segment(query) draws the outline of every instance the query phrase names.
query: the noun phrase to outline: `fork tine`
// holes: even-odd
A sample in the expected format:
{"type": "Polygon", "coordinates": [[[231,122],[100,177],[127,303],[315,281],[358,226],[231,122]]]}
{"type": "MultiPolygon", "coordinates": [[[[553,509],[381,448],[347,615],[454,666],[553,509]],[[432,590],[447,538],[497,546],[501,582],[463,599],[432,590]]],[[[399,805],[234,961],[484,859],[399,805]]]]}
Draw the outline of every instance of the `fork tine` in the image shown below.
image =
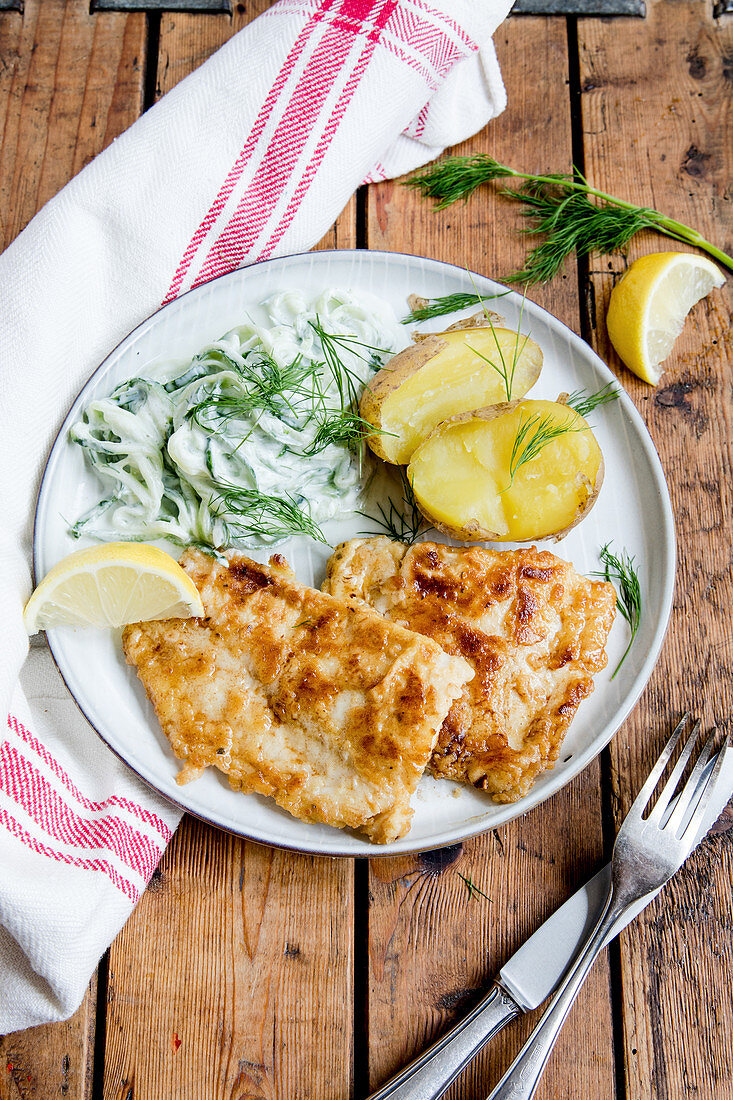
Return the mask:
{"type": "Polygon", "coordinates": [[[675,835],[680,831],[680,827],[695,809],[695,795],[701,796],[706,784],[700,784],[701,776],[712,754],[717,731],[713,730],[704,746],[684,787],[681,792],[674,808],[659,828],[668,829],[675,835]]]}
{"type": "Polygon", "coordinates": [[[692,847],[713,793],[717,779],[722,770],[726,756],[730,749],[731,743],[729,734],[727,734],[715,761],[715,764],[706,782],[694,812],[679,839],[684,841],[692,847]]]}
{"type": "Polygon", "coordinates": [[[641,816],[658,783],[661,776],[679,740],[690,715],[686,712],[673,732],[631,807],[628,815],[637,814],[641,816]]]}
{"type": "Polygon", "coordinates": [[[658,798],[656,803],[648,818],[648,822],[652,824],[658,824],[666,810],[675,791],[697,741],[701,726],[698,719],[694,724],[692,730],[676,763],[658,798]]]}

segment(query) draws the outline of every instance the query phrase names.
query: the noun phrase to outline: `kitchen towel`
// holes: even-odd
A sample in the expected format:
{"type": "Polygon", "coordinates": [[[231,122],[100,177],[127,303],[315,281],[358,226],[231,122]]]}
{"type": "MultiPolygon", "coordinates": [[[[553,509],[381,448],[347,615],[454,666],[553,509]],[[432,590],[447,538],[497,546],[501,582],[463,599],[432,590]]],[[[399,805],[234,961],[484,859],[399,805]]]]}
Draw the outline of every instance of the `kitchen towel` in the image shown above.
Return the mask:
{"type": "Polygon", "coordinates": [[[0,545],[0,689],[7,722],[0,743],[0,1033],[70,1016],[79,1004],[95,964],[131,912],[179,821],[179,811],[142,784],[103,746],[71,701],[42,641],[30,648],[22,623],[22,607],[30,592],[33,510],[41,472],[56,432],[74,397],[96,366],[124,335],[164,302],[239,265],[311,248],[327,230],[358,185],[414,169],[476,131],[505,106],[505,94],[490,37],[511,7],[505,0],[279,0],[163,98],[49,202],[0,258],[0,441],[3,475],[0,545]]]}

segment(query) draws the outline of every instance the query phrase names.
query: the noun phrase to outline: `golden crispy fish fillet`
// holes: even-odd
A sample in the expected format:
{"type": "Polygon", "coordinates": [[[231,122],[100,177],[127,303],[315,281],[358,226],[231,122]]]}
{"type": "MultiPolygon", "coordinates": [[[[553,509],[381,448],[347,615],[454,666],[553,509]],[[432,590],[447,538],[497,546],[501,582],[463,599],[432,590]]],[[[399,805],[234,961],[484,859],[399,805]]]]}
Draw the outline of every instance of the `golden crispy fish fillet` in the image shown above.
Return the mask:
{"type": "Polygon", "coordinates": [[[435,639],[447,653],[463,656],[476,672],[444,721],[428,768],[436,775],[468,783],[486,790],[499,802],[513,802],[528,792],[538,774],[555,764],[565,735],[581,700],[593,691],[593,674],[606,666],[605,644],[615,613],[616,596],[612,584],[590,581],[551,553],[531,548],[515,551],[498,551],[424,543],[410,547],[382,537],[349,541],[338,547],[330,560],[324,590],[340,598],[364,601],[392,621],[435,639]]]}
{"type": "Polygon", "coordinates": [[[449,656],[433,640],[389,623],[369,608],[345,602],[299,584],[284,559],[277,554],[267,567],[232,552],[226,565],[193,549],[180,560],[201,594],[206,618],[145,622],[126,627],[122,638],[127,659],[136,668],[175,754],[186,763],[178,779],[184,783],[212,764],[226,774],[233,788],[269,795],[293,815],[305,821],[359,829],[377,842],[391,842],[409,830],[412,795],[428,761],[442,720],[473,671],[463,659],[449,656]]]}

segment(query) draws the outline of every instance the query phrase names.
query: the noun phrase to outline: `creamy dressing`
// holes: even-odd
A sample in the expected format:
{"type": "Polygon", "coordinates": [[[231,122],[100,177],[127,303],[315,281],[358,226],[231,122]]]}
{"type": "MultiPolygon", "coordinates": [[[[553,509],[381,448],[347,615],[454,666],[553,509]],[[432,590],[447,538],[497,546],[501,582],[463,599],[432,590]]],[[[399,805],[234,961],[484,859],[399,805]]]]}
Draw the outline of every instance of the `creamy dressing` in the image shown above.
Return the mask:
{"type": "Polygon", "coordinates": [[[108,397],[90,402],[69,437],[84,448],[88,461],[105,485],[106,496],[74,525],[71,533],[105,539],[151,540],[165,537],[183,545],[255,548],[279,542],[297,532],[320,536],[319,524],[358,507],[364,481],[362,468],[364,445],[357,437],[345,442],[324,429],[355,414],[363,385],[406,340],[389,305],[375,297],[328,289],[313,300],[298,292],[278,293],[262,304],[263,323],[248,320],[185,362],[150,364],[146,376],[120,383],[108,397]]]}

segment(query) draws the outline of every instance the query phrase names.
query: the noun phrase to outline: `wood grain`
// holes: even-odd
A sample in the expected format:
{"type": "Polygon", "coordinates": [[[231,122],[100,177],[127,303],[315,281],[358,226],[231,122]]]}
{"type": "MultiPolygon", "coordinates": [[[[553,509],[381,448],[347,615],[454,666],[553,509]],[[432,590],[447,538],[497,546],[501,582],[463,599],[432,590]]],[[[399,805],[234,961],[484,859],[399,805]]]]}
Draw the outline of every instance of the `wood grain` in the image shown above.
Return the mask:
{"type": "MultiPolygon", "coordinates": [[[[371,1088],[376,1088],[463,1014],[514,950],[589,874],[601,860],[603,848],[600,768],[597,762],[559,794],[518,821],[456,849],[404,859],[372,862],[370,879],[368,1029],[371,1088]],[[475,884],[487,897],[470,892],[465,879],[475,884]]],[[[509,109],[456,153],[487,151],[510,164],[531,169],[567,168],[572,161],[566,21],[543,18],[510,19],[498,31],[496,44],[508,89],[509,109]],[[544,74],[541,81],[529,79],[526,61],[531,58],[532,71],[544,74]]],[[[518,211],[488,187],[467,203],[435,213],[412,191],[394,181],[369,188],[367,229],[369,246],[432,256],[495,277],[520,267],[523,254],[518,211]]],[[[613,1040],[607,964],[605,959],[594,971],[563,1033],[537,1096],[544,1098],[577,1095],[604,1100],[614,1094],[613,1040]]],[[[447,1094],[453,1100],[484,1100],[527,1036],[537,1017],[515,1022],[469,1068],[447,1094]]],[[[532,288],[530,297],[547,307],[578,332],[580,323],[577,270],[572,266],[549,287],[532,288]]]]}
{"type": "MultiPolygon", "coordinates": [[[[353,994],[353,863],[291,855],[241,841],[185,817],[154,882],[111,949],[104,1079],[104,1098],[155,1100],[162,1096],[206,1100],[216,1097],[339,1100],[351,1094],[353,994]]],[[[259,0],[243,10],[239,4],[234,17],[164,15],[161,21],[157,93],[164,94],[269,3],[259,0]]],[[[320,247],[351,247],[355,242],[355,203],[353,199],[320,247]]]]}
{"type": "Polygon", "coordinates": [[[78,0],[27,0],[23,17],[13,13],[0,15],[0,56],[4,60],[0,81],[2,144],[0,151],[0,208],[3,212],[2,245],[8,245],[38,210],[79,170],[137,117],[142,103],[142,70],[145,48],[145,17],[114,14],[90,16],[88,3],[78,0]]]}
{"type": "MultiPolygon", "coordinates": [[[[613,365],[647,422],[667,475],[677,523],[678,545],[677,588],[670,632],[659,665],[636,713],[612,748],[617,816],[621,816],[662,744],[674,716],[688,709],[725,729],[732,706],[730,608],[733,601],[730,474],[733,413],[730,376],[733,357],[731,282],[695,308],[672,354],[656,391],[635,379],[620,363],[609,346],[603,320],[610,288],[627,263],[643,253],[681,248],[665,238],[648,234],[632,242],[627,257],[599,257],[591,264],[589,320],[596,348],[613,365]]],[[[610,35],[607,23],[595,19],[579,21],[582,116],[587,171],[593,183],[615,195],[653,206],[693,226],[730,253],[733,242],[733,146],[733,21],[712,19],[712,5],[653,0],[646,21],[620,20],[610,35]]],[[[731,831],[725,830],[707,840],[663,894],[622,937],[625,1072],[628,1096],[716,1098],[733,1094],[730,892],[731,831]]]]}
{"type": "Polygon", "coordinates": [[[60,1097],[69,1100],[92,1100],[97,989],[97,981],[95,974],[79,1009],[70,1020],[56,1024],[41,1026],[0,1037],[0,1100],[55,1100],[60,1097]]]}
{"type": "MultiPolygon", "coordinates": [[[[465,1011],[500,964],[603,858],[601,767],[597,762],[554,798],[513,824],[455,850],[373,862],[357,920],[352,865],[260,849],[186,818],[148,891],[110,952],[103,1100],[330,1097],[364,1096],[465,1011]],[[359,1064],[354,1087],[354,1017],[359,1064]]],[[[648,20],[579,20],[580,89],[571,88],[566,23],[562,19],[511,18],[496,37],[509,92],[510,109],[461,151],[485,149],[519,168],[563,170],[571,163],[570,94],[580,95],[587,174],[606,190],[669,211],[732,251],[733,18],[712,19],[712,5],[650,0],[648,20]]],[[[667,473],[679,528],[679,577],[670,636],[651,685],[607,756],[612,810],[620,818],[664,738],[669,713],[689,707],[725,727],[732,704],[730,610],[733,600],[731,520],[731,288],[696,307],[656,392],[634,379],[614,358],[602,323],[609,292],[628,259],[598,257],[579,297],[577,269],[529,294],[576,330],[590,331],[595,348],[615,366],[648,423],[667,473]]],[[[621,1088],[629,1100],[689,1097],[705,1100],[733,1094],[730,883],[732,830],[723,823],[662,897],[622,936],[618,975],[599,962],[563,1032],[538,1096],[604,1100],[616,1094],[610,989],[612,979],[624,1025],[621,1088]]],[[[6,245],[62,183],[139,114],[143,95],[145,16],[89,15],[88,0],[26,0],[25,14],[0,14],[0,237],[6,245]]],[[[437,214],[395,182],[370,188],[365,203],[366,234],[371,247],[421,252],[499,277],[522,260],[518,210],[486,190],[469,204],[437,214]]],[[[30,1030],[0,1040],[0,1100],[92,1099],[95,986],[69,1023],[30,1030]]],[[[238,28],[269,5],[269,0],[235,5],[235,16],[162,16],[157,90],[166,92],[238,28]]],[[[514,1023],[452,1088],[452,1100],[483,1100],[518,1049],[535,1019],[514,1023]]],[[[357,241],[354,199],[321,246],[351,247],[357,241]]],[[[650,235],[633,243],[628,257],[676,245],[650,235]]]]}
{"type": "MultiPolygon", "coordinates": [[[[4,248],[25,226],[32,216],[92,157],[138,117],[142,94],[142,65],[145,47],[145,19],[141,15],[91,17],[87,0],[26,0],[24,13],[0,14],[0,212],[0,240],[4,248]]],[[[78,1011],[68,1022],[36,1028],[0,1039],[0,1100],[65,1097],[69,1100],[86,1100],[91,1097],[96,1000],[96,978],[78,1011]]]]}
{"type": "MultiPolygon", "coordinates": [[[[572,162],[566,21],[556,18],[512,17],[497,30],[495,42],[507,88],[509,107],[483,131],[449,153],[488,152],[512,166],[532,171],[549,170],[559,163],[566,169],[572,162]],[[545,74],[541,83],[528,77],[525,64],[530,58],[532,72],[545,74]]],[[[368,187],[368,244],[370,248],[426,254],[498,279],[522,267],[526,238],[520,232],[523,222],[517,205],[499,197],[495,188],[482,188],[469,203],[458,203],[439,213],[398,180],[368,187]]],[[[548,286],[532,286],[528,296],[577,331],[580,322],[577,273],[573,265],[548,286]]]]}
{"type": "Polygon", "coordinates": [[[162,1096],[204,1100],[226,1096],[246,1100],[294,1097],[337,1100],[349,1095],[351,1084],[352,949],[350,932],[353,915],[350,863],[294,855],[247,843],[186,817],[149,888],[110,952],[104,1098],[156,1100],[162,1096]]]}

